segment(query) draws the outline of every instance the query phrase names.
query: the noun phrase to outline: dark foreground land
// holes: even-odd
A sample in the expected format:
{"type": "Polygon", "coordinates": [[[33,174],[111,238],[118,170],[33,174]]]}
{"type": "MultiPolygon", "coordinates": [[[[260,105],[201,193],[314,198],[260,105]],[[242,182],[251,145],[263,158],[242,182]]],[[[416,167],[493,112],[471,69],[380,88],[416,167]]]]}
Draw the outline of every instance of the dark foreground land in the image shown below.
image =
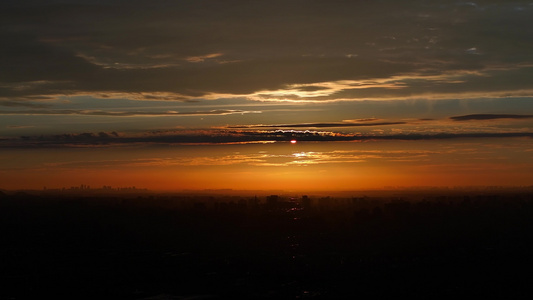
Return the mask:
{"type": "Polygon", "coordinates": [[[399,195],[343,198],[191,196],[177,195],[81,195],[0,193],[0,299],[32,299],[45,297],[79,299],[208,299],[225,298],[289,299],[312,298],[321,299],[395,297],[406,296],[423,299],[466,297],[532,298],[533,292],[532,277],[533,257],[533,193],[529,191],[426,194],[422,193],[399,195]]]}

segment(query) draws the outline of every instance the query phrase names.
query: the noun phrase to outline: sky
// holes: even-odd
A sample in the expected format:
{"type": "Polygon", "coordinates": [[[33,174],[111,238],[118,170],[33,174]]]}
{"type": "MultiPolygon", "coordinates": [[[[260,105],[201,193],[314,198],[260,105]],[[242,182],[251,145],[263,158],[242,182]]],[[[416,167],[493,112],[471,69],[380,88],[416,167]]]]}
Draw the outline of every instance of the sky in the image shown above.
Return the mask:
{"type": "Polygon", "coordinates": [[[376,0],[372,1],[275,0],[267,1],[74,0],[70,1],[2,0],[0,8],[0,189],[35,189],[90,185],[135,186],[158,190],[248,189],[253,190],[281,189],[298,191],[378,189],[389,186],[533,186],[533,1],[376,0]]]}

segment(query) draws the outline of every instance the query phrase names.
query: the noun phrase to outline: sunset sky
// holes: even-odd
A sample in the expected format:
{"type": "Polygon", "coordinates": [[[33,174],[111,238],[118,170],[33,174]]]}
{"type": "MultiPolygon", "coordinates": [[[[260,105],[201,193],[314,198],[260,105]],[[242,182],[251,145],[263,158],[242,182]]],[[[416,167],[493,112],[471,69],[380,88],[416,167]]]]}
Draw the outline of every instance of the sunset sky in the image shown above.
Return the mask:
{"type": "Polygon", "coordinates": [[[432,186],[533,185],[533,2],[527,1],[376,0],[372,1],[278,0],[262,1],[64,0],[1,0],[0,11],[0,189],[38,189],[88,185],[137,186],[156,190],[211,189],[269,190],[280,189],[299,191],[376,189],[388,186],[432,186]]]}

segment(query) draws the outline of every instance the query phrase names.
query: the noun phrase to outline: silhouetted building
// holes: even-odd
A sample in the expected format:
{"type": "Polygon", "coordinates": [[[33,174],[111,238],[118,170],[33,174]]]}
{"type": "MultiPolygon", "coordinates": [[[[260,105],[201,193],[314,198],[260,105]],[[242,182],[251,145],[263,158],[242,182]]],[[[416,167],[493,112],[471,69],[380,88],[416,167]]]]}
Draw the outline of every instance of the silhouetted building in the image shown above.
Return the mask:
{"type": "Polygon", "coordinates": [[[311,200],[307,195],[303,195],[301,199],[302,202],[302,206],[305,208],[310,208],[311,206],[311,200]]]}
{"type": "Polygon", "coordinates": [[[269,195],[271,196],[267,196],[266,201],[267,207],[272,208],[274,208],[278,207],[280,199],[281,198],[277,195],[269,195]]]}

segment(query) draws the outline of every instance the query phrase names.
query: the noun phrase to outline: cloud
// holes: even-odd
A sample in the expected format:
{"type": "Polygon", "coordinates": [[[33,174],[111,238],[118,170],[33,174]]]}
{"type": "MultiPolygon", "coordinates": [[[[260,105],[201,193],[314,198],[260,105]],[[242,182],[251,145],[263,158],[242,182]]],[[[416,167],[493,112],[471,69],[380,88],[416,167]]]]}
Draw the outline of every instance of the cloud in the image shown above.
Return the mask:
{"type": "Polygon", "coordinates": [[[214,58],[224,55],[221,53],[212,53],[214,54],[210,54],[199,56],[195,56],[187,57],[186,60],[193,63],[204,62],[205,60],[214,58]]]}
{"type": "Polygon", "coordinates": [[[351,127],[374,126],[378,126],[399,125],[408,124],[405,122],[381,122],[367,123],[368,121],[372,121],[375,119],[369,119],[365,120],[358,120],[362,123],[346,122],[342,122],[320,123],[312,123],[290,124],[277,124],[267,125],[263,124],[251,125],[241,125],[227,126],[227,128],[237,129],[248,128],[323,128],[346,127],[351,127]]]}
{"type": "Polygon", "coordinates": [[[333,2],[320,0],[226,1],[129,1],[127,6],[121,1],[41,1],[3,1],[0,5],[0,37],[3,46],[0,50],[0,100],[22,102],[29,99],[52,99],[60,96],[121,94],[130,97],[143,94],[148,101],[151,95],[165,94],[171,99],[185,101],[201,98],[217,99],[223,96],[249,96],[251,100],[321,101],[483,97],[532,96],[531,80],[533,73],[533,38],[533,8],[528,1],[478,1],[475,6],[449,1],[341,1],[333,2]],[[362,85],[343,84],[344,80],[362,85]]]}
{"type": "Polygon", "coordinates": [[[386,78],[377,78],[358,80],[347,80],[313,83],[313,86],[323,86],[321,90],[306,91],[301,89],[307,84],[288,85],[283,89],[257,92],[250,96],[251,100],[262,101],[310,102],[381,100],[432,99],[462,99],[485,98],[532,97],[533,91],[529,78],[533,77],[533,67],[516,65],[506,67],[478,68],[474,70],[447,70],[443,69],[439,74],[419,72],[415,72],[410,74],[396,75],[386,78]]]}
{"type": "Polygon", "coordinates": [[[461,121],[482,120],[486,120],[507,119],[528,119],[533,118],[533,115],[528,115],[508,114],[469,114],[471,115],[454,116],[449,118],[455,121],[461,121]]]}
{"type": "Polygon", "coordinates": [[[173,111],[158,112],[142,111],[115,111],[93,110],[24,110],[20,111],[0,111],[0,115],[77,115],[100,116],[126,117],[131,116],[190,116],[213,115],[245,114],[250,113],[262,113],[259,111],[229,110],[220,110],[198,111],[183,112],[173,111]]]}
{"type": "Polygon", "coordinates": [[[262,152],[224,154],[212,153],[208,155],[200,155],[192,157],[185,156],[144,158],[124,160],[119,159],[113,160],[99,160],[56,162],[43,164],[44,168],[62,169],[97,168],[136,167],[156,167],[160,168],[178,166],[211,166],[234,165],[245,165],[265,167],[281,167],[349,163],[359,163],[371,160],[386,160],[391,162],[418,161],[424,160],[427,156],[438,154],[437,152],[413,150],[397,150],[393,151],[381,150],[357,150],[349,151],[336,150],[332,151],[310,151],[287,153],[285,154],[262,152]]]}
{"type": "Polygon", "coordinates": [[[6,138],[0,141],[0,146],[8,148],[73,147],[110,147],[143,144],[234,144],[288,142],[294,139],[303,142],[357,142],[377,140],[403,140],[407,141],[424,140],[495,138],[533,138],[533,132],[473,133],[446,133],[424,134],[352,134],[338,133],[329,131],[267,130],[208,130],[206,131],[166,131],[146,132],[142,134],[129,134],[113,132],[107,132],[51,135],[31,136],[25,136],[18,138],[6,138]]]}
{"type": "Polygon", "coordinates": [[[25,101],[2,100],[0,100],[0,101],[0,106],[11,107],[19,107],[38,108],[45,108],[50,106],[50,105],[42,103],[37,103],[25,101]]]}
{"type": "Polygon", "coordinates": [[[364,118],[366,119],[361,119],[347,120],[343,120],[343,122],[353,123],[366,122],[370,122],[379,121],[379,119],[375,118],[364,118]]]}
{"type": "Polygon", "coordinates": [[[7,128],[15,129],[30,128],[32,128],[36,126],[26,125],[8,125],[7,128]]]}

